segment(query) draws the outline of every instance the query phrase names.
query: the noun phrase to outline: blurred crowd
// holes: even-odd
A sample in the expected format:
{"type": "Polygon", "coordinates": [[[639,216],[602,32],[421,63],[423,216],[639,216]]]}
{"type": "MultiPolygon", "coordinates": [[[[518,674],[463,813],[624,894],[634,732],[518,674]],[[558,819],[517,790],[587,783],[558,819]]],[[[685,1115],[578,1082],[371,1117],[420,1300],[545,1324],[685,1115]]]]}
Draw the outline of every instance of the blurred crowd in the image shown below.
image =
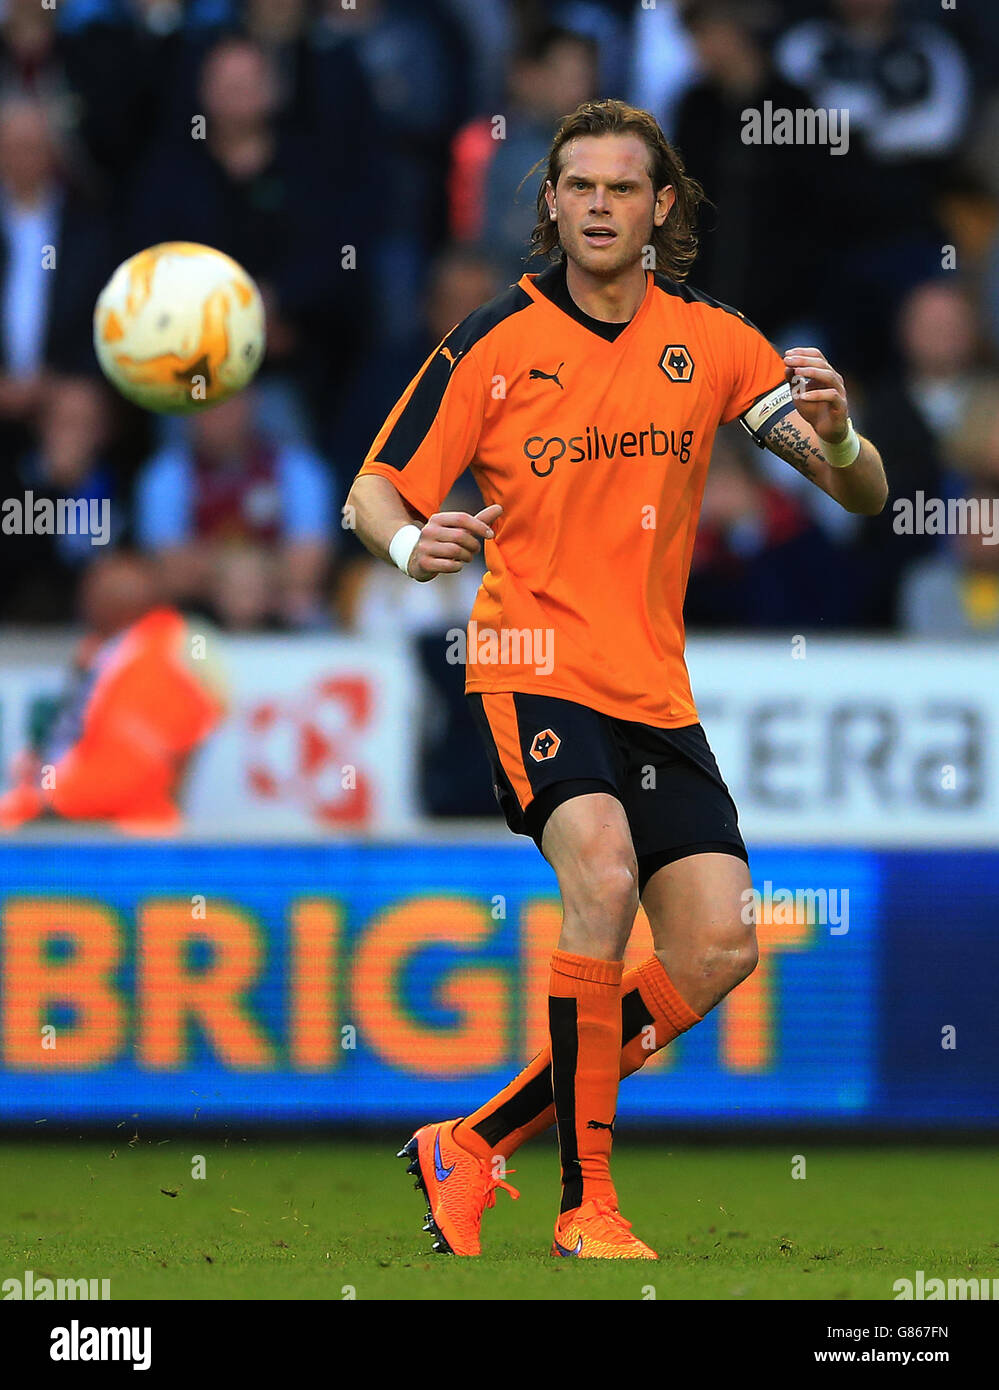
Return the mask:
{"type": "MultiPolygon", "coordinates": [[[[366,555],[339,518],[343,496],[385,414],[450,326],[524,272],[540,160],[559,118],[587,98],[618,95],[654,112],[709,196],[692,284],[742,311],[779,346],[819,345],[847,378],[855,423],[882,447],[893,498],[999,498],[999,11],[990,0],[755,0],[81,0],[46,8],[37,0],[2,0],[0,13],[0,494],[111,499],[112,545],[104,552],[76,536],[0,538],[0,623],[68,624],[76,613],[85,572],[117,551],[142,558],[164,600],[234,631],[406,632],[422,647],[427,673],[450,701],[454,686],[433,636],[465,619],[477,581],[415,586],[366,555]],[[188,422],[147,416],[111,394],[98,374],[91,344],[92,305],[114,266],[141,247],[172,238],[204,242],[233,254],[260,283],[269,314],[268,358],[252,389],[188,422]],[[743,143],[743,111],[848,107],[850,149],[743,143]]],[[[686,605],[689,629],[810,629],[999,636],[999,546],[979,536],[897,535],[892,504],[878,519],[849,517],[787,467],[730,429],[718,436],[686,605]]],[[[474,485],[464,478],[454,500],[475,510],[474,485]]]]}

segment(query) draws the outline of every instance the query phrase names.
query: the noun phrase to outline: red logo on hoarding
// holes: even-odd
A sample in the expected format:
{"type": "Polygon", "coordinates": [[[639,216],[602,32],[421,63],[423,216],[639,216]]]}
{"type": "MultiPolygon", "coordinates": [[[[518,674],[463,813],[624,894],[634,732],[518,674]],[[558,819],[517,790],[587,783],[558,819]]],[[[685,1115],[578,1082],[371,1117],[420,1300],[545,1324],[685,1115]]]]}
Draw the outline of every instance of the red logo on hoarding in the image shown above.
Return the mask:
{"type": "Polygon", "coordinates": [[[246,774],[250,789],[260,798],[298,805],[322,824],[359,825],[370,821],[373,802],[371,780],[357,764],[357,740],[370,721],[372,702],[369,681],[358,676],[321,680],[299,695],[265,701],[251,707],[245,717],[248,746],[246,774]]]}

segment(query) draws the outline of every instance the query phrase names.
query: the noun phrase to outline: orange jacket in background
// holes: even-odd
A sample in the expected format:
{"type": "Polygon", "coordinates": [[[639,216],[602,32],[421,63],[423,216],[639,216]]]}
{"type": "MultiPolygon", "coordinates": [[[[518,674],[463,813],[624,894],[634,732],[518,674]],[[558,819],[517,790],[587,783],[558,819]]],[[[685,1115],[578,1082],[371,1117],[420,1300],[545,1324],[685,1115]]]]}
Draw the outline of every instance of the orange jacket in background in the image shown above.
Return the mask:
{"type": "Polygon", "coordinates": [[[0,826],[12,827],[50,811],[70,821],[112,821],[124,829],[162,831],[174,828],[182,822],[177,799],[188,758],[223,717],[226,708],[215,667],[191,654],[194,634],[180,612],[160,607],[100,647],[94,657],[95,679],[82,714],[80,736],[53,765],[41,788],[36,777],[0,798],[0,826]]]}

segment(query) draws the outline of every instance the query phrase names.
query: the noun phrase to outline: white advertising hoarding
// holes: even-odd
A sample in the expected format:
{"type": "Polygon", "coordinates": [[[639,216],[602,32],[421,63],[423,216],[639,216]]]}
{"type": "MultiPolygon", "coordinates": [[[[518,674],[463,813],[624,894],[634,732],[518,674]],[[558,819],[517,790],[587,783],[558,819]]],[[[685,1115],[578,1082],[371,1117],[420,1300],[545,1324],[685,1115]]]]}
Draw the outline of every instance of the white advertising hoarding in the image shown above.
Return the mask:
{"type": "MultiPolygon", "coordinates": [[[[414,794],[415,734],[420,697],[420,675],[404,641],[301,637],[221,637],[221,664],[230,697],[230,714],[194,757],[180,799],[192,834],[226,836],[362,833],[405,830],[416,814],[414,794]]],[[[14,760],[27,741],[35,706],[60,695],[67,670],[58,664],[27,664],[0,668],[0,732],[4,786],[9,785],[14,760]]]]}
{"type": "Polygon", "coordinates": [[[184,805],[192,831],[209,829],[261,835],[316,830],[341,833],[403,830],[415,816],[414,784],[419,675],[405,643],[344,638],[290,640],[279,637],[248,637],[226,640],[224,663],[233,707],[229,718],[206,744],[185,787],[184,805]]]}
{"type": "Polygon", "coordinates": [[[736,801],[746,840],[779,843],[864,843],[888,845],[978,845],[999,844],[999,648],[907,641],[809,638],[691,639],[686,654],[699,714],[724,777],[736,801]]]}
{"type": "MultiPolygon", "coordinates": [[[[810,638],[691,638],[687,655],[697,707],[721,770],[739,808],[742,830],[749,843],[985,846],[999,843],[999,650],[962,644],[810,638]]],[[[233,701],[230,716],[199,753],[182,798],[192,836],[275,836],[421,833],[414,789],[423,690],[417,666],[404,643],[385,639],[261,637],[226,638],[224,661],[233,701]]],[[[0,754],[6,785],[17,750],[24,746],[34,704],[59,692],[64,676],[60,664],[22,660],[0,668],[0,754]]],[[[499,821],[491,829],[507,837],[499,821]]]]}

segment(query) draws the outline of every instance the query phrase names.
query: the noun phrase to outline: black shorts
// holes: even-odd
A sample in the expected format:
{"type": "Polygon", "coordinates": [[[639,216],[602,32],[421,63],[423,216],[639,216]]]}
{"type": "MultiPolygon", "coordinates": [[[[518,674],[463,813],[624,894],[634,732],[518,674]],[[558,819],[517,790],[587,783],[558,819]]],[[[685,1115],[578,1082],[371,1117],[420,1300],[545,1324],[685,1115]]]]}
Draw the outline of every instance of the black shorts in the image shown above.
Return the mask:
{"type": "Polygon", "coordinates": [[[602,791],[616,796],[625,810],[638,863],[640,892],[659,867],[697,852],[725,852],[749,862],[734,803],[723,780],[700,723],[668,730],[612,717],[567,700],[527,693],[475,694],[468,695],[472,714],[484,738],[493,773],[494,791],[511,831],[532,837],[540,849],[544,825],[557,806],[578,795],[602,791]]]}

